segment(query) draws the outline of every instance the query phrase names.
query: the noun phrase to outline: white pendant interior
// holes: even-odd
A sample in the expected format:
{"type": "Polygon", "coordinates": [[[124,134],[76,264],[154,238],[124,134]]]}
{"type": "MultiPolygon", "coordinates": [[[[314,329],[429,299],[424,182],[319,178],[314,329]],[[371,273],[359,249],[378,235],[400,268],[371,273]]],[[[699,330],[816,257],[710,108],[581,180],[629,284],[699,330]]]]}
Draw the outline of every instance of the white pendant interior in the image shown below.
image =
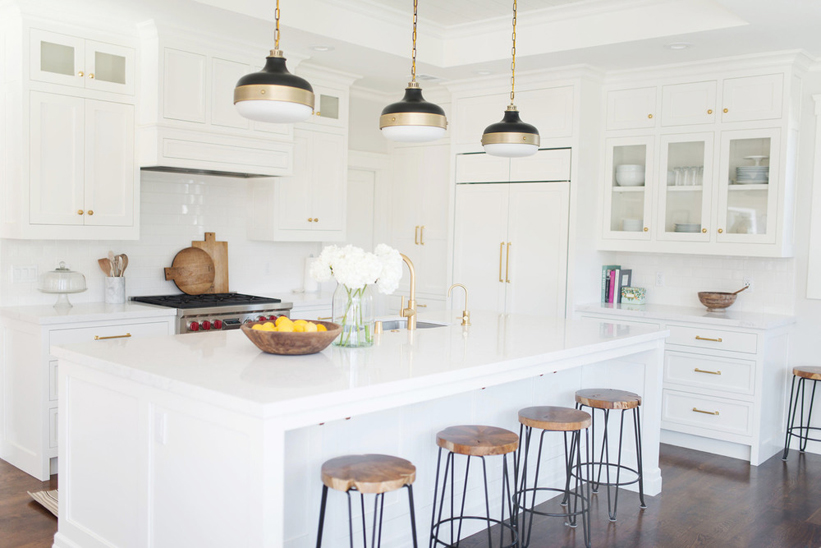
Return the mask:
{"type": "Polygon", "coordinates": [[[388,126],[382,128],[383,135],[390,140],[400,142],[427,142],[437,140],[443,137],[446,132],[445,128],[430,126],[388,126]]]}
{"type": "Polygon", "coordinates": [[[501,143],[497,144],[487,144],[483,145],[485,152],[490,155],[504,157],[525,157],[533,155],[538,151],[538,146],[524,143],[518,143],[514,144],[510,143],[501,143]]]}
{"type": "Polygon", "coordinates": [[[246,118],[263,122],[278,123],[293,123],[303,121],[307,119],[311,116],[313,109],[309,106],[293,102],[266,100],[244,100],[236,103],[236,107],[240,115],[246,118]]]}

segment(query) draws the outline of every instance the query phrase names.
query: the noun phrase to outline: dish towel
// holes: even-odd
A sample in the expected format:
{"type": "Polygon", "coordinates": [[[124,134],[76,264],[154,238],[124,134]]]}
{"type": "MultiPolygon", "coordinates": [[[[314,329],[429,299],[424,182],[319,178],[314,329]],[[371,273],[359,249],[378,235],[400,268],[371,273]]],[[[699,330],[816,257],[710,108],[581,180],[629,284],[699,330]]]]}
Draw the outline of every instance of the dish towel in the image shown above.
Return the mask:
{"type": "Polygon", "coordinates": [[[37,502],[51,512],[54,516],[58,516],[58,490],[45,490],[32,493],[31,491],[27,493],[37,502]]]}

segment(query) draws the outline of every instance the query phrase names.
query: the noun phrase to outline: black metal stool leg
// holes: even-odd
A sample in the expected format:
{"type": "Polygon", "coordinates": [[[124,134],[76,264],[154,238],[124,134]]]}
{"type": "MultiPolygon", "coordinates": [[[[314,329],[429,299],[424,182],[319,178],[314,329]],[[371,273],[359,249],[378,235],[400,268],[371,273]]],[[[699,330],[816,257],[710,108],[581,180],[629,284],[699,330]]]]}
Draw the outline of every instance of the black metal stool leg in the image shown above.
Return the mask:
{"type": "Polygon", "coordinates": [[[413,544],[413,548],[418,548],[418,543],[416,527],[415,507],[413,493],[412,485],[409,484],[405,486],[408,490],[409,505],[410,513],[411,528],[413,544]]]}
{"type": "Polygon", "coordinates": [[[802,431],[802,433],[805,432],[802,442],[801,452],[804,452],[806,450],[806,446],[809,439],[812,412],[817,381],[813,380],[812,383],[812,389],[810,402],[808,411],[806,424],[804,424],[803,419],[803,412],[802,415],[802,427],[806,427],[802,431]]]}
{"type": "MultiPolygon", "coordinates": [[[[584,530],[584,539],[586,548],[591,548],[592,519],[591,512],[591,480],[586,481],[587,493],[586,499],[587,503],[587,512],[582,514],[584,530]]],[[[585,430],[586,444],[586,458],[589,469],[589,473],[592,474],[592,464],[590,463],[592,455],[589,451],[590,435],[588,429],[585,430]]],[[[582,464],[579,460],[578,465],[577,474],[581,475],[582,464]]],[[[579,447],[579,459],[581,459],[580,451],[579,447]]],[[[592,476],[588,475],[588,479],[592,476]]],[[[584,505],[584,498],[582,502],[584,505]]]]}
{"type": "Polygon", "coordinates": [[[367,548],[367,533],[365,513],[364,497],[360,492],[360,499],[361,513],[363,533],[363,544],[364,548],[367,548]]]}
{"type": "Polygon", "coordinates": [[[321,504],[317,537],[317,542],[316,547],[321,548],[322,538],[323,534],[324,522],[326,507],[328,491],[328,487],[325,485],[323,485],[321,500],[321,504]]]}
{"type": "Polygon", "coordinates": [[[641,433],[641,425],[639,408],[635,407],[633,411],[634,415],[634,424],[636,444],[637,463],[639,490],[640,504],[640,508],[645,509],[647,508],[644,498],[643,481],[643,459],[641,433]]]}
{"type": "Polygon", "coordinates": [[[353,529],[352,522],[353,524],[352,511],[352,507],[350,491],[346,492],[348,505],[349,520],[349,534],[350,548],[354,548],[353,537],[353,529]]]}
{"type": "Polygon", "coordinates": [[[795,396],[796,382],[797,377],[793,375],[790,394],[790,398],[787,410],[788,411],[787,424],[784,447],[782,458],[782,460],[786,461],[788,455],[792,432],[794,425],[795,417],[795,413],[797,409],[797,398],[796,401],[796,408],[793,408],[793,400],[795,396]]]}

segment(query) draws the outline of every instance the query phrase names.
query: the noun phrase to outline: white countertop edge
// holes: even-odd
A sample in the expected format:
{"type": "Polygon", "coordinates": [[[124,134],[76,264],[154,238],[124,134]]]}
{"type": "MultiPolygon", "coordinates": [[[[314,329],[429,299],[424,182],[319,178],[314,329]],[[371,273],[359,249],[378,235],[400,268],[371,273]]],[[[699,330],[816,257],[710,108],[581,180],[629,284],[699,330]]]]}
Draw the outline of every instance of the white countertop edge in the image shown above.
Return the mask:
{"type": "Polygon", "coordinates": [[[729,310],[722,312],[708,312],[706,308],[694,307],[683,307],[670,305],[648,304],[643,305],[595,303],[590,304],[577,305],[574,311],[591,313],[609,316],[640,318],[669,321],[694,322],[719,326],[766,330],[787,326],[796,323],[796,317],[792,316],[729,310]]]}
{"type": "Polygon", "coordinates": [[[515,358],[453,371],[339,391],[328,394],[319,394],[270,403],[256,402],[115,363],[62,347],[52,347],[54,356],[145,385],[180,394],[217,406],[263,419],[283,418],[283,429],[289,429],[312,424],[317,421],[345,418],[351,414],[374,411],[374,401],[387,399],[386,404],[378,408],[395,407],[479,388],[555,372],[590,363],[653,349],[669,335],[669,331],[662,330],[654,332],[520,358],[515,358]],[[545,368],[542,372],[532,371],[536,368],[545,368]]]}
{"type": "Polygon", "coordinates": [[[176,309],[172,308],[130,302],[122,304],[90,303],[77,303],[66,311],[59,311],[51,305],[43,305],[0,307],[0,316],[14,320],[43,325],[66,324],[118,320],[127,320],[158,317],[176,316],[176,309]]]}

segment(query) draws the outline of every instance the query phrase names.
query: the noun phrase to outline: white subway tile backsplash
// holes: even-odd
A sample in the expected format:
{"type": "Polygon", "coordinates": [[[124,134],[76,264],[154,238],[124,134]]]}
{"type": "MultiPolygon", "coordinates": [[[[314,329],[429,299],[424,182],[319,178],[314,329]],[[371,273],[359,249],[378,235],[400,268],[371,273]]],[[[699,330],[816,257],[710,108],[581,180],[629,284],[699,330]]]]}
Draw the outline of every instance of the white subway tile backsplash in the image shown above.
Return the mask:
{"type": "Polygon", "coordinates": [[[230,290],[250,293],[285,292],[302,286],[304,257],[319,253],[322,245],[313,243],[282,243],[251,241],[246,238],[246,220],[250,193],[247,179],[144,172],[141,176],[141,229],[139,241],[64,241],[0,240],[0,305],[51,304],[57,297],[37,291],[35,283],[13,283],[12,266],[36,265],[39,273],[53,270],[61,260],[86,276],[88,291],[71,296],[71,302],[98,302],[103,300],[104,275],[97,264],[97,258],[107,256],[108,250],[129,255],[129,265],[126,275],[126,288],[128,296],[179,293],[173,282],[165,281],[163,268],[171,265],[175,254],[195,240],[202,240],[206,231],[215,232],[218,240],[228,242],[230,290]]]}

